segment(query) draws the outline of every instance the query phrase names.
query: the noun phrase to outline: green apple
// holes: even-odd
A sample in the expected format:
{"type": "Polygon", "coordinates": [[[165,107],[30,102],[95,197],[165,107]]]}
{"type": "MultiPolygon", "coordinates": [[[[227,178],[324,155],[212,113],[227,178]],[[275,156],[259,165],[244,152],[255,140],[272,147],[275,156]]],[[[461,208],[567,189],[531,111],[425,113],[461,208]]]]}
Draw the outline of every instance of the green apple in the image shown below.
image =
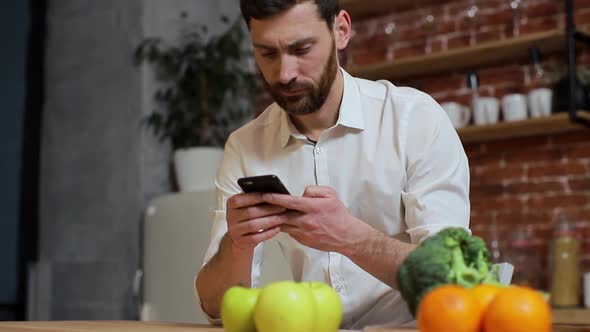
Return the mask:
{"type": "Polygon", "coordinates": [[[253,312],[260,293],[260,289],[243,287],[239,286],[235,286],[228,289],[224,294],[221,305],[221,318],[226,332],[256,332],[256,328],[253,319],[253,312]]]}
{"type": "Polygon", "coordinates": [[[316,316],[316,308],[314,296],[309,286],[291,281],[279,281],[268,285],[263,288],[260,294],[254,310],[254,320],[258,332],[311,332],[315,330],[316,316]]]}
{"type": "Polygon", "coordinates": [[[342,301],[336,291],[329,285],[325,283],[317,281],[312,282],[306,282],[307,286],[312,290],[316,303],[316,317],[317,315],[316,325],[314,331],[317,332],[334,332],[338,330],[342,321],[343,311],[342,301]]]}

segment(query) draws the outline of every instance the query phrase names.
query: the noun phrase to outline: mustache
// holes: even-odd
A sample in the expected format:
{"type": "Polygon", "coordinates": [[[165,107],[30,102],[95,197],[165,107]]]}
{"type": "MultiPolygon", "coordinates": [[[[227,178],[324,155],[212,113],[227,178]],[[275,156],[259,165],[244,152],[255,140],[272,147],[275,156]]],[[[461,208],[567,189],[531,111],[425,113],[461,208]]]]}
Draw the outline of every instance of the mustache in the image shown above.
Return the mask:
{"type": "Polygon", "coordinates": [[[303,83],[294,81],[291,82],[287,83],[281,83],[279,82],[272,85],[273,90],[280,91],[287,91],[285,92],[305,89],[309,89],[311,85],[303,83]]]}

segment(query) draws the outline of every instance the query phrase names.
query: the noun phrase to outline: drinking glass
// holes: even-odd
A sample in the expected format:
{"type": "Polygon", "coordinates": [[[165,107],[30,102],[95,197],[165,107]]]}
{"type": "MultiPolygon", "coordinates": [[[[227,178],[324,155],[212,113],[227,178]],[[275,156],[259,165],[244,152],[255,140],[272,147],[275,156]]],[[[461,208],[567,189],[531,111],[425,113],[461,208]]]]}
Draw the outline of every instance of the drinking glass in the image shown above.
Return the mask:
{"type": "Polygon", "coordinates": [[[432,37],[436,31],[437,29],[437,23],[435,17],[432,13],[429,13],[423,18],[422,23],[422,27],[425,34],[425,53],[429,54],[430,53],[432,52],[432,37]]]}
{"type": "Polygon", "coordinates": [[[386,50],[386,61],[390,61],[394,59],[395,42],[396,36],[396,26],[395,22],[391,21],[392,22],[387,23],[384,28],[384,32],[386,40],[387,47],[386,50]]]}
{"type": "Polygon", "coordinates": [[[477,25],[477,18],[479,10],[477,4],[473,3],[472,4],[468,9],[467,8],[466,15],[469,25],[469,45],[473,47],[476,43],[477,25]]]}
{"type": "Polygon", "coordinates": [[[523,0],[510,0],[510,4],[509,4],[511,12],[512,12],[513,20],[512,29],[513,29],[512,33],[513,37],[516,37],[520,35],[521,22],[523,6],[523,0]]]}

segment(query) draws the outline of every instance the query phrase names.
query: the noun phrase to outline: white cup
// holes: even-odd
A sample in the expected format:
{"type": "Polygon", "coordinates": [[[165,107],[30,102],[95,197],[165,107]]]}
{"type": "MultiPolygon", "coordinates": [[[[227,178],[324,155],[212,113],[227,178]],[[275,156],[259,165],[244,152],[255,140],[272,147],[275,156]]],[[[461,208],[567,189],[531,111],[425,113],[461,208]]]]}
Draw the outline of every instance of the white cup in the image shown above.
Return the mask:
{"type": "Polygon", "coordinates": [[[479,125],[493,124],[498,122],[499,116],[499,100],[495,98],[491,97],[480,97],[474,100],[474,124],[479,125]]]}
{"type": "Polygon", "coordinates": [[[471,113],[468,107],[456,102],[446,102],[441,104],[442,107],[445,111],[449,117],[455,129],[456,128],[461,128],[466,126],[469,122],[471,117],[471,113]]]}
{"type": "Polygon", "coordinates": [[[590,272],[586,272],[583,276],[584,299],[584,304],[586,308],[590,308],[590,272]]]}
{"type": "Polygon", "coordinates": [[[504,120],[508,122],[514,121],[518,121],[523,120],[527,118],[527,99],[525,95],[516,93],[505,95],[502,99],[502,109],[504,120]]]}
{"type": "Polygon", "coordinates": [[[534,118],[549,116],[551,112],[551,107],[553,91],[548,88],[539,88],[533,90],[529,92],[528,97],[528,102],[530,110],[531,117],[534,118]]]}

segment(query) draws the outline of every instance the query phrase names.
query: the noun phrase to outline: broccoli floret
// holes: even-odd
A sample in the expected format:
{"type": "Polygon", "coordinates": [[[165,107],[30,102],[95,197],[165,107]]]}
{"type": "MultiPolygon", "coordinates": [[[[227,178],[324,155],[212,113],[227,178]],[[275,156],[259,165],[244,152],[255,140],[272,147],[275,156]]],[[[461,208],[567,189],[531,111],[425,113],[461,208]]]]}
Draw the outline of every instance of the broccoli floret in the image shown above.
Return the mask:
{"type": "Polygon", "coordinates": [[[423,242],[408,256],[398,269],[397,281],[403,298],[407,302],[411,312],[415,316],[418,305],[425,294],[435,287],[445,284],[457,284],[466,287],[472,287],[481,283],[498,283],[496,273],[490,271],[489,252],[485,243],[481,238],[471,236],[464,228],[446,228],[423,242]]]}

